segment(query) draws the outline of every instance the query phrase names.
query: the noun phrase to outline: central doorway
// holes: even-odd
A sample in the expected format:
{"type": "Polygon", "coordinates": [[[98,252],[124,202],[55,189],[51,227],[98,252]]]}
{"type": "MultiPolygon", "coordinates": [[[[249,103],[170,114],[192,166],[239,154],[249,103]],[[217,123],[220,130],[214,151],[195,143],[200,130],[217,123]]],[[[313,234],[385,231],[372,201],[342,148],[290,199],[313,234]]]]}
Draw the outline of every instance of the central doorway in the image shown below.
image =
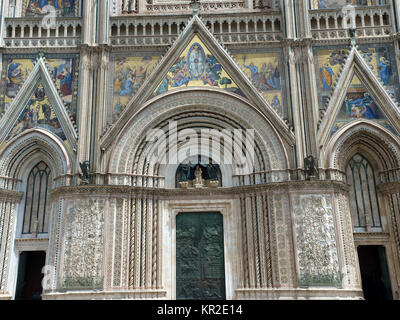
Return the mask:
{"type": "Polygon", "coordinates": [[[17,284],[15,300],[41,300],[41,295],[43,290],[42,285],[42,279],[43,277],[42,270],[45,265],[46,253],[43,251],[27,251],[21,253],[19,258],[19,262],[17,284]]]}
{"type": "Polygon", "coordinates": [[[393,298],[388,268],[385,248],[384,246],[370,245],[364,245],[357,248],[359,260],[362,282],[362,287],[365,300],[374,300],[376,301],[393,300],[393,298]]]}
{"type": "Polygon", "coordinates": [[[176,298],[181,299],[202,300],[225,299],[225,277],[223,223],[223,217],[221,213],[217,212],[197,212],[195,213],[181,213],[177,215],[176,220],[176,298]]]}

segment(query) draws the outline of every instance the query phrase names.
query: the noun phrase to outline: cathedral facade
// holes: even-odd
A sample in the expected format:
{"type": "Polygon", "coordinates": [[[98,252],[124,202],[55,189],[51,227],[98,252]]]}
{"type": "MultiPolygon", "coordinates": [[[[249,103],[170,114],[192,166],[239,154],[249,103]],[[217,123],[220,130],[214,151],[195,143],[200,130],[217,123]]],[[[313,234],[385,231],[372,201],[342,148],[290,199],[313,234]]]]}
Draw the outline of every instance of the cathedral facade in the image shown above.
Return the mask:
{"type": "Polygon", "coordinates": [[[400,1],[388,0],[84,0],[3,0],[0,9],[0,299],[345,299],[400,300],[400,1]]]}

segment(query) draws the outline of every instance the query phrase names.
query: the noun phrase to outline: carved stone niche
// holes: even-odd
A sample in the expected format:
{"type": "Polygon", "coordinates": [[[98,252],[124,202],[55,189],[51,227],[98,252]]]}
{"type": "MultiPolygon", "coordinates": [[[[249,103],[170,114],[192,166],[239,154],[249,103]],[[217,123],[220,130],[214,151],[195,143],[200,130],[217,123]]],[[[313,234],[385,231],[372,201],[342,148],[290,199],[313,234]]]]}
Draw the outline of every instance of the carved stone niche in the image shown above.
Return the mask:
{"type": "Polygon", "coordinates": [[[194,164],[189,161],[180,165],[179,166],[176,173],[176,188],[216,188],[221,186],[221,173],[219,165],[210,163],[206,165],[198,163],[194,164]]]}

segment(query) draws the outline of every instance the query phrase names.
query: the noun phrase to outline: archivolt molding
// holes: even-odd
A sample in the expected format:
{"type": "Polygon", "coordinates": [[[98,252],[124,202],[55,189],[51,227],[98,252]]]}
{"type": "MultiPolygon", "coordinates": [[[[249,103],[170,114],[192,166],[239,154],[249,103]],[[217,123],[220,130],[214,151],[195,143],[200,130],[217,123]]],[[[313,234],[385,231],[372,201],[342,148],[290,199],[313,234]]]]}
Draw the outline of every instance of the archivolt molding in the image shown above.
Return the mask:
{"type": "Polygon", "coordinates": [[[12,139],[5,148],[0,152],[0,175],[4,177],[12,177],[16,179],[20,179],[24,173],[21,169],[32,156],[37,152],[42,153],[44,158],[51,159],[49,165],[55,169],[55,176],[58,176],[71,173],[71,156],[61,141],[51,133],[42,129],[37,128],[25,131],[20,135],[12,139]]]}
{"type": "Polygon", "coordinates": [[[293,144],[295,140],[294,134],[290,131],[287,125],[270,105],[264,97],[254,86],[250,80],[223,46],[218,42],[205,25],[196,14],[188,23],[185,29],[170,48],[164,57],[162,57],[151,73],[147,78],[115,122],[104,135],[101,139],[100,143],[102,148],[108,148],[112,143],[115,137],[133,116],[141,106],[143,106],[172,66],[189,43],[194,35],[198,36],[221,64],[232,79],[245,94],[253,105],[257,107],[260,111],[268,117],[273,125],[287,143],[293,144]]]}
{"type": "Polygon", "coordinates": [[[32,71],[27,78],[16,96],[0,121],[0,126],[2,130],[0,134],[0,142],[5,140],[7,136],[15,124],[22,111],[23,111],[32,95],[40,82],[42,82],[52,107],[72,148],[76,148],[78,135],[73,124],[55,85],[47,69],[45,59],[44,57],[40,57],[37,61],[32,71]]]}
{"type": "Polygon", "coordinates": [[[329,143],[330,137],[330,131],[337,116],[341,108],[349,87],[353,78],[354,74],[356,74],[372,96],[397,132],[400,132],[400,114],[398,104],[385,88],[383,84],[375,75],[372,70],[365,61],[356,47],[352,47],[347,60],[344,66],[331,97],[324,117],[321,122],[318,134],[318,139],[320,146],[325,146],[329,143]]]}
{"type": "Polygon", "coordinates": [[[326,148],[326,153],[325,164],[327,168],[336,168],[340,170],[345,171],[348,158],[352,154],[363,149],[369,154],[372,159],[378,166],[379,170],[384,170],[396,168],[400,167],[400,144],[397,138],[390,131],[371,121],[367,120],[349,124],[339,130],[334,136],[326,148]]]}
{"type": "MultiPolygon", "coordinates": [[[[128,123],[115,140],[115,146],[111,151],[109,155],[109,165],[108,172],[115,173],[133,173],[135,157],[141,143],[145,138],[145,133],[155,125],[161,121],[167,121],[168,117],[186,110],[191,110],[202,111],[206,114],[210,114],[214,113],[222,115],[225,119],[236,119],[238,123],[242,123],[245,128],[250,129],[255,129],[256,143],[257,145],[257,136],[261,142],[259,146],[260,152],[265,159],[267,165],[267,169],[288,169],[288,157],[282,141],[277,133],[266,117],[259,112],[242,101],[225,94],[225,96],[212,90],[187,90],[168,95],[154,101],[144,108],[128,123]]],[[[232,128],[231,124],[227,129],[232,128]]],[[[212,120],[211,116],[208,120],[212,120]]]]}

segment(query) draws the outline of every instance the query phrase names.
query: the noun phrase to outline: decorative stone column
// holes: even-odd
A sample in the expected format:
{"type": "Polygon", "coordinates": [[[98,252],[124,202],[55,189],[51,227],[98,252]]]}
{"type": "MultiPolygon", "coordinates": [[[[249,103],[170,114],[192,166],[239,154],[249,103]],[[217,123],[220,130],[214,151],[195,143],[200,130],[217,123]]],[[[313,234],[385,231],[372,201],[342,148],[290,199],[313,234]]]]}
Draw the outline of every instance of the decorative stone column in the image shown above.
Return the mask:
{"type": "Polygon", "coordinates": [[[18,207],[18,203],[20,203],[23,197],[23,192],[19,192],[5,189],[0,189],[0,300],[5,299],[12,299],[12,294],[10,291],[10,285],[9,281],[10,277],[10,259],[14,238],[14,232],[18,207]]]}

